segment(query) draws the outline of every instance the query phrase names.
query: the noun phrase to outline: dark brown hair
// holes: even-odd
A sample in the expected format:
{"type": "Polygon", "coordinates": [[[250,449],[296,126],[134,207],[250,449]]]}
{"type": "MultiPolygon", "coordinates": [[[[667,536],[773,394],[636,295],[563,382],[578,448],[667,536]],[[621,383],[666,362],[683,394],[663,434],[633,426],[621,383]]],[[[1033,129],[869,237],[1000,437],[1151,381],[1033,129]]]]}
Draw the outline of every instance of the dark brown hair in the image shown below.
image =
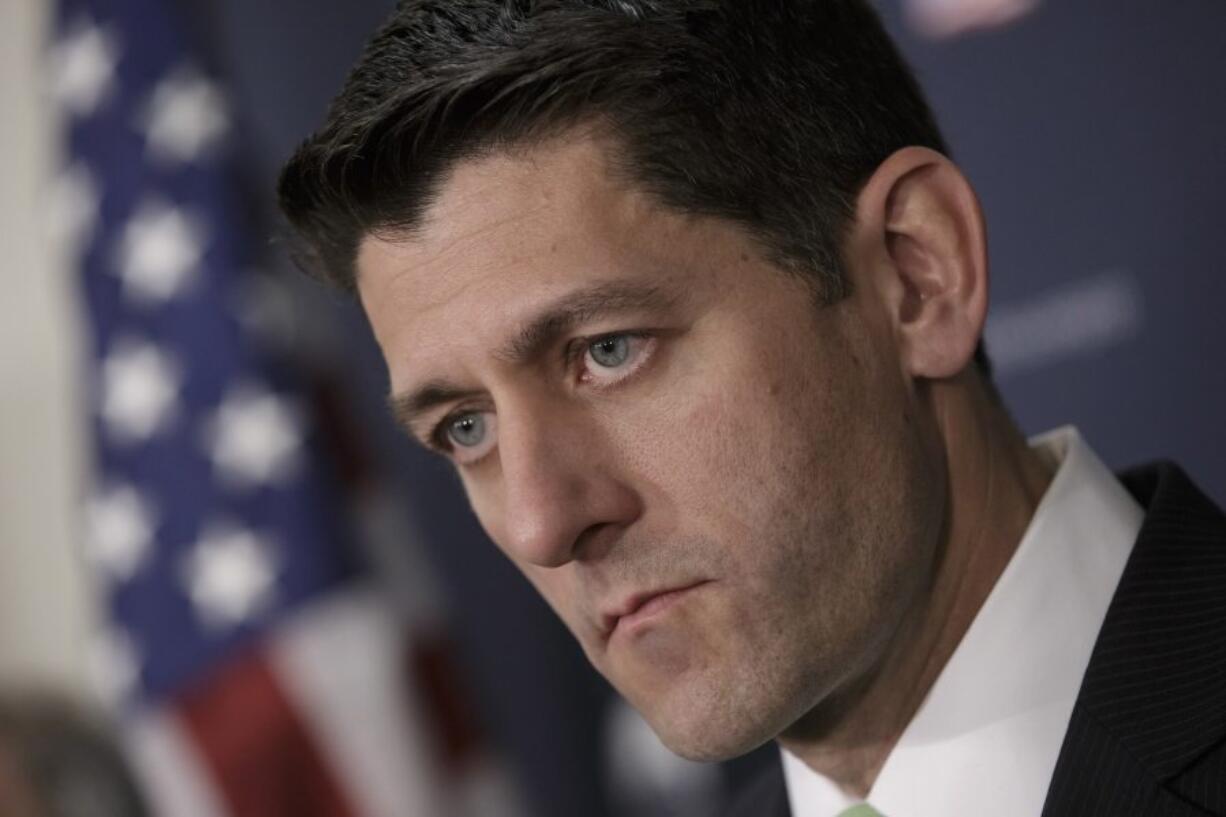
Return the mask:
{"type": "MultiPolygon", "coordinates": [[[[851,291],[840,248],[861,186],[884,159],[903,146],[918,145],[949,153],[918,85],[866,0],[404,0],[372,39],[318,132],[301,145],[282,171],[278,188],[280,205],[296,233],[295,254],[302,267],[351,291],[358,245],[366,234],[412,235],[454,163],[493,150],[530,146],[581,124],[600,123],[618,148],[610,166],[662,203],[684,212],[727,219],[748,231],[778,266],[806,276],[823,304],[839,300],[851,291]]],[[[982,349],[976,359],[987,371],[982,349]]]]}

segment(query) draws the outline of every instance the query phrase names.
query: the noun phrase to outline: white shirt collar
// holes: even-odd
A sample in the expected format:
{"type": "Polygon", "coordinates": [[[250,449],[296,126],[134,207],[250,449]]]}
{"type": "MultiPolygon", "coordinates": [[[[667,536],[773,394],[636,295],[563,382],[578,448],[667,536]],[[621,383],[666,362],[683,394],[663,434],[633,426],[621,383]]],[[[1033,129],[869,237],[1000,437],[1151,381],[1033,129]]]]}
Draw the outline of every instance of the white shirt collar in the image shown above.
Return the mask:
{"type": "MultiPolygon", "coordinates": [[[[1039,817],[1078,691],[1106,611],[1141,526],[1144,511],[1070,426],[1031,440],[1031,446],[1048,452],[1061,463],[1016,551],[931,690],[888,757],[867,799],[884,817],[947,817],[990,813],[997,817],[1039,817]]],[[[783,750],[783,765],[793,817],[832,817],[858,801],[847,797],[838,786],[783,750]]]]}

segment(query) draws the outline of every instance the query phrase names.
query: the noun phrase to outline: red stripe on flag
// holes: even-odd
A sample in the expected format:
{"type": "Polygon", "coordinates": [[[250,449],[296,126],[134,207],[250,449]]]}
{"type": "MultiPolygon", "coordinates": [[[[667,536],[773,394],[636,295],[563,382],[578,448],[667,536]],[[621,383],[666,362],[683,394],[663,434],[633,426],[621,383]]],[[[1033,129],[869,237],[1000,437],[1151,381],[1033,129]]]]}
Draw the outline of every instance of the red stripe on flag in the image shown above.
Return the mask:
{"type": "Polygon", "coordinates": [[[314,738],[286,696],[262,652],[257,650],[225,667],[203,685],[180,697],[175,707],[197,745],[233,817],[357,817],[341,785],[321,753],[314,738]]]}
{"type": "Polygon", "coordinates": [[[466,765],[479,757],[482,740],[482,735],[472,714],[474,709],[458,669],[451,643],[443,638],[421,634],[411,645],[409,658],[425,707],[426,716],[431,720],[432,732],[441,751],[441,757],[449,772],[458,776],[465,770],[466,765]]]}

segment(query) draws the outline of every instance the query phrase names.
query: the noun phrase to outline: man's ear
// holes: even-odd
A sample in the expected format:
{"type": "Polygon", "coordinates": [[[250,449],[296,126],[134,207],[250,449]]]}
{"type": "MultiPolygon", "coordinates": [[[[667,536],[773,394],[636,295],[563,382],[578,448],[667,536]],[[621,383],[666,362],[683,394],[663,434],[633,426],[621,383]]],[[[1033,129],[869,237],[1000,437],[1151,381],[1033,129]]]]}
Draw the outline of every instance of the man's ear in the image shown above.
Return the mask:
{"type": "Polygon", "coordinates": [[[868,275],[858,282],[876,288],[894,326],[902,367],[912,378],[947,379],[961,372],[971,362],[986,318],[988,286],[985,224],[977,196],[966,178],[950,160],[933,150],[909,146],[895,153],[882,163],[863,188],[857,200],[857,218],[852,247],[868,275]]]}

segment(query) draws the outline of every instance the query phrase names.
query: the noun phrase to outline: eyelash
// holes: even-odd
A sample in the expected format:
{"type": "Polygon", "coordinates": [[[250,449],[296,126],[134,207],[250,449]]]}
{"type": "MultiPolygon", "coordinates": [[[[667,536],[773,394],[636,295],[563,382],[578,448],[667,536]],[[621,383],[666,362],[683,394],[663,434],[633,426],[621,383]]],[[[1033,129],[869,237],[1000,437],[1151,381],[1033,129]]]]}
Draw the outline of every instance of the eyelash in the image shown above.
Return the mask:
{"type": "Polygon", "coordinates": [[[447,429],[457,420],[465,415],[479,413],[483,410],[472,406],[457,409],[445,416],[434,428],[428,436],[429,447],[444,454],[453,453],[454,447],[448,438],[447,429]]]}
{"type": "MultiPolygon", "coordinates": [[[[572,371],[580,361],[585,358],[591,348],[605,341],[618,338],[624,338],[632,342],[642,343],[654,341],[655,337],[650,333],[643,331],[619,331],[575,339],[568,344],[564,354],[565,364],[567,371],[572,371]]],[[[607,385],[613,385],[620,383],[633,376],[643,364],[640,360],[627,374],[607,385]]],[[[640,351],[640,356],[646,354],[640,351]]],[[[602,386],[593,386],[594,389],[602,386]]],[[[649,348],[646,353],[651,353],[649,348]]]]}
{"type": "MultiPolygon", "coordinates": [[[[614,338],[626,338],[632,341],[651,342],[657,340],[652,333],[643,331],[617,331],[594,336],[575,338],[566,345],[563,354],[564,366],[569,373],[586,356],[591,347],[603,341],[614,338]]],[[[431,447],[445,454],[453,453],[453,446],[447,435],[447,430],[453,422],[467,414],[477,413],[480,409],[470,406],[460,408],[446,415],[435,427],[428,437],[431,447]]],[[[640,362],[630,373],[607,385],[612,386],[623,382],[633,377],[644,364],[640,362]]],[[[603,387],[598,385],[592,387],[598,389],[603,387]]]]}

